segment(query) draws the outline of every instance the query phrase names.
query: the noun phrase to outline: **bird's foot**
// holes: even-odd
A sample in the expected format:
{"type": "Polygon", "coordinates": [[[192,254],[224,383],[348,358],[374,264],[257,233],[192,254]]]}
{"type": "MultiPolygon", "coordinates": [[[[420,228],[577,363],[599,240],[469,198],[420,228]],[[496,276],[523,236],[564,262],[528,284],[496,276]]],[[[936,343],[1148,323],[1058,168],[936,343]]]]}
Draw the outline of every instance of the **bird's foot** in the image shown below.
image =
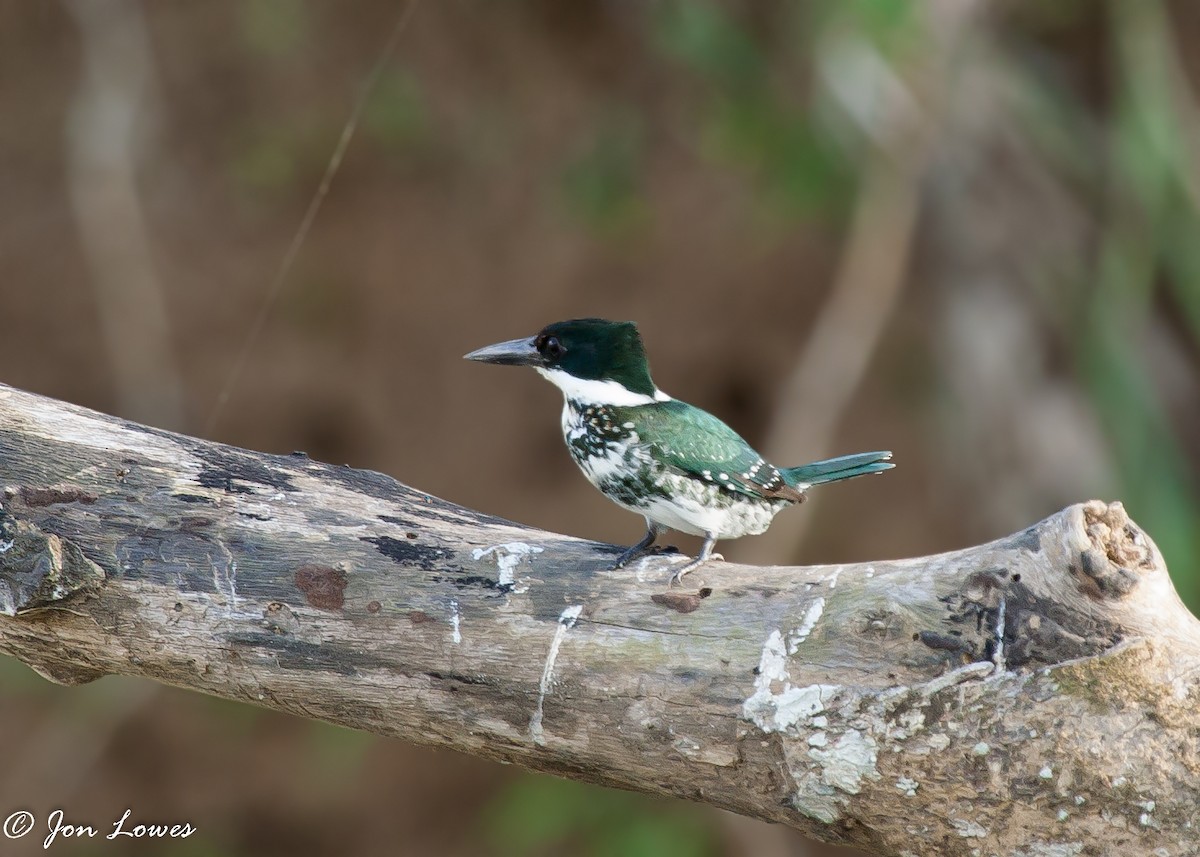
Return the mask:
{"type": "Polygon", "coordinates": [[[644,555],[652,555],[675,554],[679,553],[678,548],[673,545],[660,546],[656,545],[645,547],[638,545],[634,545],[622,553],[611,569],[615,570],[623,568],[633,560],[644,555]]]}
{"type": "Polygon", "coordinates": [[[677,570],[668,584],[672,586],[681,584],[683,576],[711,560],[719,560],[723,561],[724,557],[719,553],[714,552],[706,556],[698,557],[677,570]]]}

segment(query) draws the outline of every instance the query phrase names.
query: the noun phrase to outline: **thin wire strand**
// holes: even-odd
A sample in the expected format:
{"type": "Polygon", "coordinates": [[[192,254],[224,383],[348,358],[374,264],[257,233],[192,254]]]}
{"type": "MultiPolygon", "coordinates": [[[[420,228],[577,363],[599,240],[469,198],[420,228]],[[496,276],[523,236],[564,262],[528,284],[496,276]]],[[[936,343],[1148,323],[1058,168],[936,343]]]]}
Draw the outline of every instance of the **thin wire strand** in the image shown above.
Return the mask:
{"type": "Polygon", "coordinates": [[[345,125],[318,187],[266,293],[231,371],[204,425],[204,436],[212,435],[234,390],[239,382],[254,346],[260,336],[271,311],[278,299],[289,273],[295,262],[340,166],[369,99],[393,54],[399,39],[416,9],[420,4],[420,0],[408,0],[401,12],[374,66],[364,82],[350,116],[345,125]]]}

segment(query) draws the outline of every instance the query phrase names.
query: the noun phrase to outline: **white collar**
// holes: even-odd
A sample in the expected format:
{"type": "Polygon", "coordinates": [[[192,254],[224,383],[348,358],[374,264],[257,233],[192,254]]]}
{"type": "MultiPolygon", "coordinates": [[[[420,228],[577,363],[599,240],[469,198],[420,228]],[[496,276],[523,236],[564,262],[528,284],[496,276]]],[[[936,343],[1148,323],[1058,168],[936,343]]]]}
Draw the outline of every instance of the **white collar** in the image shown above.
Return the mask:
{"type": "Polygon", "coordinates": [[[547,369],[535,367],[538,373],[562,390],[566,398],[585,405],[635,406],[670,401],[671,397],[656,388],[653,395],[635,392],[612,380],[599,380],[581,379],[573,376],[561,369],[547,369]]]}

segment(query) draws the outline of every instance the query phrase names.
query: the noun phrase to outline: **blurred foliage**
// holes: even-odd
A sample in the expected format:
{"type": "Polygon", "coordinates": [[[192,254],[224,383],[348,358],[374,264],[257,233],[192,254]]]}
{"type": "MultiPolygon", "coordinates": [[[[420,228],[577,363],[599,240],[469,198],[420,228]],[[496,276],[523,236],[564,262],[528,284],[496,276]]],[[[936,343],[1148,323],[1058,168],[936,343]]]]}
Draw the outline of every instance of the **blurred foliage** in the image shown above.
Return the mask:
{"type": "Polygon", "coordinates": [[[249,132],[236,147],[229,164],[229,170],[235,182],[243,187],[248,197],[268,191],[291,190],[297,183],[298,165],[295,144],[296,134],[294,128],[262,127],[249,132]]]}
{"type": "Polygon", "coordinates": [[[629,236],[638,233],[644,226],[650,212],[641,191],[644,141],[642,128],[634,116],[618,114],[599,124],[594,136],[585,150],[565,167],[561,180],[563,193],[569,210],[580,220],[599,234],[609,237],[629,236]]]}
{"type": "Polygon", "coordinates": [[[227,733],[231,739],[238,738],[245,740],[253,740],[253,736],[260,727],[265,710],[255,706],[203,694],[197,704],[206,706],[211,716],[211,722],[220,725],[221,730],[227,733]]]}
{"type": "Polygon", "coordinates": [[[308,770],[307,777],[311,782],[318,783],[324,789],[341,790],[361,772],[365,760],[373,745],[382,739],[365,732],[319,722],[312,722],[308,734],[308,752],[303,759],[308,770]]]}
{"type": "Polygon", "coordinates": [[[885,57],[893,59],[908,48],[921,49],[922,45],[913,43],[921,34],[918,17],[922,4],[913,0],[826,0],[815,5],[815,9],[824,16],[835,16],[840,19],[835,25],[848,27],[875,45],[885,57]]]}
{"type": "Polygon", "coordinates": [[[228,153],[225,165],[227,176],[239,194],[239,202],[257,208],[268,202],[306,198],[312,191],[312,185],[324,171],[341,130],[333,121],[303,106],[292,108],[273,107],[274,114],[257,115],[244,126],[234,129],[227,143],[228,153]]]}
{"type": "Polygon", "coordinates": [[[1133,515],[1153,536],[1174,573],[1181,595],[1194,612],[1200,612],[1200,577],[1194,570],[1200,551],[1200,486],[1164,396],[1164,386],[1148,356],[1146,344],[1157,337],[1172,337],[1159,315],[1164,289],[1184,311],[1180,319],[1190,330],[1192,353],[1200,339],[1200,315],[1196,313],[1200,266],[1200,198],[1196,198],[1195,143],[1180,121],[1186,110],[1181,78],[1173,67],[1174,48],[1162,6],[1114,0],[1111,4],[1113,52],[1117,83],[1109,131],[1108,184],[1097,268],[1092,288],[1083,290],[1077,340],[1079,372],[1107,431],[1122,483],[1122,495],[1133,515]]]}
{"type": "Polygon", "coordinates": [[[238,33],[246,45],[253,53],[272,59],[283,59],[297,55],[303,50],[309,39],[311,28],[307,4],[293,0],[245,0],[236,7],[238,15],[238,33]]]}
{"type": "Polygon", "coordinates": [[[1025,9],[1020,20],[1036,36],[1053,41],[1092,27],[1106,35],[1102,55],[1110,77],[1108,103],[1096,107],[1081,90],[1080,73],[1072,75],[1041,50],[1023,43],[1031,62],[1008,67],[1026,109],[1024,127],[1061,178],[1097,215],[1096,256],[1081,267],[1083,280],[1063,278],[1061,270],[1042,272],[1052,284],[1041,297],[1043,312],[1070,347],[1072,369],[1095,410],[1110,446],[1120,498],[1161,549],[1180,593],[1193,612],[1200,613],[1200,574],[1194,570],[1200,551],[1200,493],[1194,460],[1195,446],[1174,411],[1161,364],[1149,345],[1157,339],[1173,351],[1195,355],[1200,347],[1200,193],[1200,177],[1196,173],[1196,110],[1184,79],[1164,9],[1160,4],[1111,0],[1105,7],[1075,2],[1025,9]]]}
{"type": "Polygon", "coordinates": [[[59,688],[44,679],[23,663],[14,659],[6,657],[0,657],[0,688],[3,688],[3,695],[7,697],[35,696],[49,696],[59,692],[59,688]]]}
{"type": "Polygon", "coordinates": [[[693,806],[677,801],[669,801],[530,773],[518,779],[486,808],[480,817],[480,834],[490,853],[503,857],[547,857],[566,854],[590,857],[703,857],[716,853],[716,832],[711,826],[710,817],[693,806]]]}
{"type": "Polygon", "coordinates": [[[416,77],[404,69],[391,69],[383,74],[370,94],[363,118],[363,129],[374,141],[395,150],[403,151],[421,148],[430,143],[433,133],[424,94],[416,77]]]}
{"type": "Polygon", "coordinates": [[[715,162],[737,166],[749,172],[763,201],[774,212],[788,216],[838,218],[844,211],[845,202],[852,196],[855,179],[852,158],[821,125],[805,97],[794,98],[795,80],[777,81],[770,72],[776,63],[785,64],[802,53],[804,44],[784,41],[777,47],[783,57],[772,57],[752,32],[725,7],[711,2],[671,2],[659,6],[653,25],[655,41],[664,55],[681,63],[702,81],[704,94],[700,128],[700,150],[715,162]]]}

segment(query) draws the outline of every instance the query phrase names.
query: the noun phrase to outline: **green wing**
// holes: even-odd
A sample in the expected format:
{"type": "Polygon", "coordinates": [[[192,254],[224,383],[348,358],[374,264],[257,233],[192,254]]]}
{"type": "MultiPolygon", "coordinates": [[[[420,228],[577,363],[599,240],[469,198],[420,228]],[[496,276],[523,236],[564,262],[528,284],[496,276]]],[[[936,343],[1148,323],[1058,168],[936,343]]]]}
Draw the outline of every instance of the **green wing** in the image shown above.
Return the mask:
{"type": "Polygon", "coordinates": [[[615,409],[619,422],[632,422],[643,446],[647,446],[654,458],[678,473],[713,483],[732,493],[760,499],[787,499],[797,501],[803,495],[788,485],[777,469],[765,461],[744,439],[718,418],[700,409],[676,400],[615,409]]]}

